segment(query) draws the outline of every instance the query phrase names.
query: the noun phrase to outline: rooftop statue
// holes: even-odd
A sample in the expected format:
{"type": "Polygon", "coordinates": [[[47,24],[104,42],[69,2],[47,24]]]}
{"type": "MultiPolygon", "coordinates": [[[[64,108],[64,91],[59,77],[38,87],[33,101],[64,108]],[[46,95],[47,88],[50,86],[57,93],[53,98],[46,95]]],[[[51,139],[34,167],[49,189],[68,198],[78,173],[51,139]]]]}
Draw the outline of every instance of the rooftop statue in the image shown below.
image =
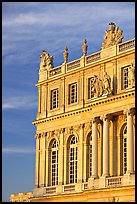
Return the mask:
{"type": "Polygon", "coordinates": [[[120,28],[116,26],[115,23],[111,22],[109,23],[109,27],[108,31],[105,31],[104,40],[104,42],[102,44],[102,49],[104,49],[117,44],[122,42],[122,39],[125,37],[121,34],[123,34],[123,31],[119,29],[120,28]]]}
{"type": "Polygon", "coordinates": [[[84,39],[84,42],[82,46],[83,55],[86,56],[87,52],[88,44],[87,46],[87,41],[88,40],[84,39]]]}
{"type": "Polygon", "coordinates": [[[64,49],[63,55],[64,57],[64,63],[67,63],[68,59],[68,51],[67,53],[68,49],[66,46],[64,49]]]}
{"type": "Polygon", "coordinates": [[[41,60],[40,67],[40,69],[46,68],[45,67],[49,69],[54,67],[53,64],[53,56],[50,56],[48,52],[44,50],[43,50],[41,55],[40,56],[41,60]]]}

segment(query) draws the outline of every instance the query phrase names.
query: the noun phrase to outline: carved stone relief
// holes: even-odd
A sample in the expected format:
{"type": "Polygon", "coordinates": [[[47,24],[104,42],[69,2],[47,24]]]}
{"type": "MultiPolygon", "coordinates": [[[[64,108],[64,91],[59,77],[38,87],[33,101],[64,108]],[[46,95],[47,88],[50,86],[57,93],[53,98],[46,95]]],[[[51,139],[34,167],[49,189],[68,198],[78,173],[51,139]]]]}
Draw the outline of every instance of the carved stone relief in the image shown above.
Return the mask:
{"type": "Polygon", "coordinates": [[[103,96],[108,96],[112,94],[111,83],[111,79],[109,75],[108,75],[106,71],[105,70],[103,77],[103,79],[101,79],[96,75],[95,74],[92,78],[91,89],[92,94],[93,92],[94,98],[97,98],[103,96]]]}
{"type": "Polygon", "coordinates": [[[129,68],[128,79],[129,87],[132,88],[135,86],[135,63],[131,63],[130,67],[129,68]]]}

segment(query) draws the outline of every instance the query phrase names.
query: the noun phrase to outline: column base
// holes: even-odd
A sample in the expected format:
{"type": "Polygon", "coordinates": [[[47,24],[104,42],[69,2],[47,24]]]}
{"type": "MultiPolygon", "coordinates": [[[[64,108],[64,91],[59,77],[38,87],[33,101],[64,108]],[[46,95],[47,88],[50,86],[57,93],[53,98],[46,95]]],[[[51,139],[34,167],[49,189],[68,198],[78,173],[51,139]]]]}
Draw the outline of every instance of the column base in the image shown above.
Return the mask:
{"type": "Polygon", "coordinates": [[[135,171],[130,171],[130,170],[126,172],[127,173],[123,175],[131,175],[135,174],[135,171]]]}
{"type": "Polygon", "coordinates": [[[103,178],[110,177],[110,175],[108,174],[102,174],[101,178],[102,177],[103,178]]]}
{"type": "Polygon", "coordinates": [[[93,175],[89,178],[93,179],[97,179],[100,178],[96,175],[93,175]]]}

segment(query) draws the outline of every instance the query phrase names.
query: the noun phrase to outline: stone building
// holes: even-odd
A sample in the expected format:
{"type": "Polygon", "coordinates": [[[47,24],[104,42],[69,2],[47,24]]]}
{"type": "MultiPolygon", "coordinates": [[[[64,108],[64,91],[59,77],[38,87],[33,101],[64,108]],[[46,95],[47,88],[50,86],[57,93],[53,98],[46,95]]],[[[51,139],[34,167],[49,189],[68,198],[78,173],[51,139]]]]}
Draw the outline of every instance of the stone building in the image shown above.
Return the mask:
{"type": "Polygon", "coordinates": [[[59,66],[54,68],[53,63],[53,58],[47,51],[43,50],[41,57],[39,73],[39,79],[36,85],[38,89],[38,110],[35,121],[32,122],[36,127],[36,155],[35,178],[35,185],[33,191],[33,195],[29,197],[29,202],[55,202],[62,201],[73,202],[77,201],[90,202],[112,202],[135,201],[135,38],[125,42],[122,42],[123,37],[122,32],[115,24],[111,22],[108,29],[105,34],[103,43],[100,51],[89,55],[87,55],[88,44],[85,38],[82,47],[83,55],[78,59],[68,62],[69,53],[67,46],[64,50],[64,63],[59,66]]]}

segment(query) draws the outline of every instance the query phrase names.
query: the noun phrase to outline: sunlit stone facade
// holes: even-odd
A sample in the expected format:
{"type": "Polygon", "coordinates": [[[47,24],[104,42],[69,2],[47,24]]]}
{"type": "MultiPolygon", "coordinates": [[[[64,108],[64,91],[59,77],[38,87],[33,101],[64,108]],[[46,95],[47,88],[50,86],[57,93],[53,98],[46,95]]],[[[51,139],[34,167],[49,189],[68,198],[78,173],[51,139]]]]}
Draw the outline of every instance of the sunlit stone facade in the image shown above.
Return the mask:
{"type": "Polygon", "coordinates": [[[93,202],[112,202],[135,201],[135,38],[125,42],[122,42],[123,37],[122,32],[114,23],[110,23],[109,28],[104,37],[104,41],[100,51],[87,56],[87,51],[88,47],[86,38],[82,46],[83,55],[79,59],[68,62],[69,53],[67,48],[64,49],[64,63],[57,67],[53,68],[53,57],[48,54],[44,49],[42,53],[39,72],[39,79],[36,85],[38,89],[38,110],[35,121],[33,123],[36,127],[36,154],[35,177],[35,185],[33,191],[33,195],[28,201],[35,202],[65,201],[70,202],[74,201],[93,202]]]}

